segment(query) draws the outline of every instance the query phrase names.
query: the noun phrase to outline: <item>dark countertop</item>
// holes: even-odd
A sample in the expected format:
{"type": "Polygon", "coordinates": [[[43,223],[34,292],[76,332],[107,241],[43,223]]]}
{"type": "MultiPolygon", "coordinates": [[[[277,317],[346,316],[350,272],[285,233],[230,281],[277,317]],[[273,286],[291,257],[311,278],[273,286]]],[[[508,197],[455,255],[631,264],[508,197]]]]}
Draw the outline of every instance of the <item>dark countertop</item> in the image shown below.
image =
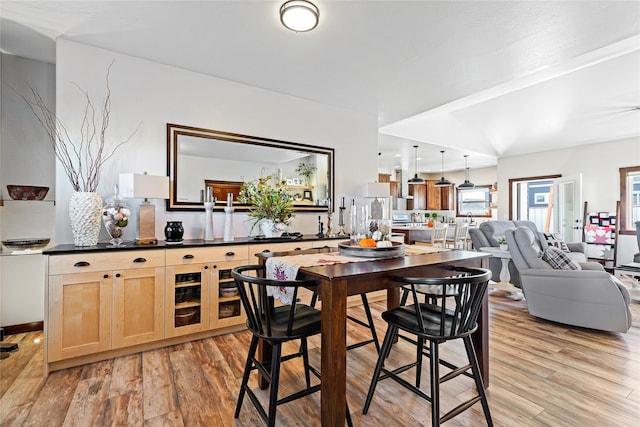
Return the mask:
{"type": "Polygon", "coordinates": [[[225,242],[222,238],[218,238],[211,241],[205,241],[201,239],[185,239],[181,244],[168,244],[163,240],[159,240],[157,244],[136,245],[134,242],[129,241],[120,246],[116,247],[111,246],[110,243],[100,243],[94,246],[80,247],[73,244],[67,244],[57,245],[42,252],[45,255],[60,255],[91,252],[104,252],[134,250],[175,249],[189,247],[223,246],[236,245],[293,242],[303,242],[329,240],[343,240],[348,239],[348,236],[338,237],[330,237],[319,238],[315,235],[303,235],[302,238],[270,238],[248,237],[241,237],[229,242],[225,242]]]}

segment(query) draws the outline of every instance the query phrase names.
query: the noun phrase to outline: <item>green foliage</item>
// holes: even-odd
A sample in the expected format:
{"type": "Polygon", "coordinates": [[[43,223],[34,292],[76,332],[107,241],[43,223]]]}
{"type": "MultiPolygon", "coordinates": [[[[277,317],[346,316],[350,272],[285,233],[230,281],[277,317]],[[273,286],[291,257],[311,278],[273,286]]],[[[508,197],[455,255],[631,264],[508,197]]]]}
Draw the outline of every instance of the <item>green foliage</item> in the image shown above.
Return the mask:
{"type": "Polygon", "coordinates": [[[315,165],[302,162],[297,167],[295,171],[309,180],[317,168],[315,165]]]}
{"type": "Polygon", "coordinates": [[[283,223],[287,224],[295,215],[293,213],[293,201],[289,196],[284,189],[272,185],[270,181],[275,180],[270,176],[265,176],[253,181],[246,181],[242,184],[238,200],[240,203],[252,205],[247,215],[255,219],[251,228],[251,232],[258,222],[263,219],[270,219],[277,223],[283,223]]]}

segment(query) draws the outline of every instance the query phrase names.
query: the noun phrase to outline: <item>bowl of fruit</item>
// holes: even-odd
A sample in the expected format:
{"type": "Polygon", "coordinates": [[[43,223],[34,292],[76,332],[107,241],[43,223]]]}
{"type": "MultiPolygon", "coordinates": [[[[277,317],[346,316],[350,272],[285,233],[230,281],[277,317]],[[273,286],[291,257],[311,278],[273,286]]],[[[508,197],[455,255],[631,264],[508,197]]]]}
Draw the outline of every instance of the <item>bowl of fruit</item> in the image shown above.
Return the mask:
{"type": "Polygon", "coordinates": [[[373,258],[393,258],[405,256],[405,244],[398,242],[394,242],[387,240],[383,240],[377,241],[370,237],[366,237],[357,242],[351,241],[338,244],[339,253],[346,256],[373,258]]]}

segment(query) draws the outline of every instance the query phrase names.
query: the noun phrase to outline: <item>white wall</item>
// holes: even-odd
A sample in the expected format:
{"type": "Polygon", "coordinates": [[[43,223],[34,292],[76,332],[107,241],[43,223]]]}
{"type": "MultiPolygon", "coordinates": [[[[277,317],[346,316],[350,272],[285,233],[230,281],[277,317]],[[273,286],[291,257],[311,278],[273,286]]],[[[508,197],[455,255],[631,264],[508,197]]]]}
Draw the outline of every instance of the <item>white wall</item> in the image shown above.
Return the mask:
{"type": "MultiPolygon", "coordinates": [[[[0,236],[1,240],[12,239],[54,237],[55,208],[53,203],[55,195],[54,178],[54,157],[45,132],[27,106],[17,93],[28,94],[30,84],[37,85],[44,101],[52,110],[55,106],[55,65],[1,53],[1,59],[0,158],[0,198],[4,200],[4,205],[0,207],[0,236]],[[49,186],[49,191],[44,202],[34,201],[11,201],[6,190],[6,184],[49,186]]],[[[10,250],[2,248],[0,252],[0,325],[15,325],[43,320],[44,306],[44,258],[41,254],[27,255],[12,255],[10,250]]]]}
{"type": "MultiPolygon", "coordinates": [[[[100,103],[105,93],[105,77],[108,66],[115,59],[110,78],[112,110],[107,136],[109,141],[116,142],[125,139],[141,120],[142,126],[131,142],[121,148],[103,170],[98,191],[107,199],[120,173],[146,171],[150,174],[166,175],[166,122],[335,148],[336,200],[343,196],[349,198],[360,194],[362,183],[375,181],[377,174],[377,118],[364,116],[348,111],[237,83],[179,69],[65,40],[57,40],[57,114],[72,132],[78,130],[84,104],[82,96],[72,82],[76,83],[100,103]]],[[[202,238],[205,212],[165,212],[163,203],[156,200],[156,235],[161,239],[166,220],[183,220],[186,238],[202,238]]],[[[68,221],[68,202],[73,191],[64,173],[59,170],[56,175],[57,201],[56,229],[57,244],[74,242],[68,221]]],[[[317,230],[317,213],[297,213],[292,225],[294,231],[314,234],[317,230]]],[[[244,214],[236,213],[234,224],[236,236],[247,236],[250,226],[244,214]]],[[[214,216],[214,236],[223,236],[223,214],[217,212],[214,216]]],[[[125,230],[125,239],[135,238],[135,225],[133,221],[125,230]]],[[[107,240],[107,234],[101,229],[100,241],[107,240]]]]}
{"type": "MultiPolygon", "coordinates": [[[[570,176],[582,174],[582,187],[583,201],[587,201],[589,211],[606,211],[615,212],[615,207],[620,195],[619,182],[619,167],[640,166],[640,138],[630,138],[563,149],[517,156],[500,158],[498,162],[498,190],[500,196],[498,202],[498,217],[505,220],[508,215],[508,194],[504,190],[508,188],[508,179],[559,174],[563,176],[570,176]]],[[[638,252],[635,235],[622,235],[619,240],[618,251],[618,263],[632,262],[633,254],[638,252]]]]}

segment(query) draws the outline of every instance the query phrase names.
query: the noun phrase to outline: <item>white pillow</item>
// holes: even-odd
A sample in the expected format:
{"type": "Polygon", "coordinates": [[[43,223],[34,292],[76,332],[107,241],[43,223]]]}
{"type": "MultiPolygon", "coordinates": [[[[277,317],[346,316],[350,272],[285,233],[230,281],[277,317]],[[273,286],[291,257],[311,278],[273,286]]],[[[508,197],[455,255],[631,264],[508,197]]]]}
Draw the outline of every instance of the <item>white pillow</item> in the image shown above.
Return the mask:
{"type": "Polygon", "coordinates": [[[565,252],[571,252],[568,246],[566,243],[558,233],[554,233],[550,234],[546,233],[542,233],[547,243],[547,246],[555,247],[565,252]]]}

